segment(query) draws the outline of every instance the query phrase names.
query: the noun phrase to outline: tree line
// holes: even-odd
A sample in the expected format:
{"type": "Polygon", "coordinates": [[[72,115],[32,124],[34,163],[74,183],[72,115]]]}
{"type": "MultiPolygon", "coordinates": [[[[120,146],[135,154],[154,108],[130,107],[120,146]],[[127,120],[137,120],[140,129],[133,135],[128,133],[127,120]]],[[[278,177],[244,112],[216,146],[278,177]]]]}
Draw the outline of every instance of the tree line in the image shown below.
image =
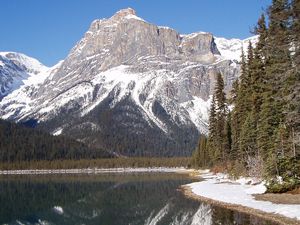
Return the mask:
{"type": "Polygon", "coordinates": [[[209,167],[221,165],[234,174],[268,178],[268,189],[272,192],[283,192],[294,188],[300,185],[300,59],[300,20],[300,0],[273,0],[266,13],[268,20],[268,25],[264,13],[260,17],[254,31],[259,37],[255,47],[249,42],[247,57],[243,52],[241,58],[241,75],[234,83],[228,99],[224,92],[224,83],[221,73],[217,75],[215,90],[211,104],[209,122],[209,137],[201,136],[197,148],[193,155],[193,164],[200,167],[209,167]]]}
{"type": "Polygon", "coordinates": [[[50,160],[69,159],[77,160],[87,158],[111,157],[113,155],[101,149],[91,148],[82,143],[62,135],[58,136],[53,136],[43,131],[6,121],[0,119],[0,162],[5,162],[9,163],[25,161],[50,160]]]}
{"type": "Polygon", "coordinates": [[[30,128],[23,125],[14,123],[0,119],[0,170],[25,169],[47,169],[102,168],[131,167],[135,168],[140,167],[190,167],[190,157],[184,157],[158,158],[150,157],[117,157],[114,154],[101,149],[89,147],[83,143],[62,135],[56,136],[51,135],[37,128],[30,128]]]}
{"type": "Polygon", "coordinates": [[[137,168],[144,167],[142,168],[157,167],[190,167],[190,157],[167,157],[169,158],[159,157],[118,157],[114,158],[98,158],[94,159],[90,158],[76,159],[66,159],[46,160],[18,161],[7,163],[9,162],[4,162],[0,163],[0,170],[10,170],[41,169],[74,169],[97,168],[137,168]]]}

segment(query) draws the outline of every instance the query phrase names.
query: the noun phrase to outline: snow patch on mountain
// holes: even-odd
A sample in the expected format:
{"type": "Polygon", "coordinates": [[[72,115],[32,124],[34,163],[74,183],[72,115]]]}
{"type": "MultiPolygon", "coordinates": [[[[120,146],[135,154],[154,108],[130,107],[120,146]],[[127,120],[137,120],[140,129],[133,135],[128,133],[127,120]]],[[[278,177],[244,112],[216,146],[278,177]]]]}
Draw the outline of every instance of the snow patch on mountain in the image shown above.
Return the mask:
{"type": "Polygon", "coordinates": [[[0,56],[1,56],[10,60],[13,61],[19,62],[21,65],[25,66],[27,70],[35,72],[38,72],[43,70],[47,67],[40,62],[36,59],[28,56],[24,54],[15,52],[0,52],[0,56]]]}
{"type": "Polygon", "coordinates": [[[208,118],[209,110],[212,98],[210,96],[209,100],[205,101],[202,98],[195,96],[194,95],[193,100],[182,103],[181,102],[182,107],[186,109],[188,112],[191,120],[196,126],[200,133],[204,134],[208,134],[208,130],[203,128],[207,128],[208,126],[208,118]]]}
{"type": "MultiPolygon", "coordinates": [[[[29,58],[27,65],[31,71],[33,70],[38,72],[32,73],[28,73],[27,78],[22,81],[20,86],[14,90],[12,89],[10,94],[4,97],[0,102],[0,106],[3,110],[5,109],[7,113],[0,116],[4,119],[10,119],[17,115],[19,111],[22,112],[22,115],[26,115],[26,113],[31,112],[34,108],[39,107],[35,105],[36,101],[35,94],[43,84],[47,78],[49,79],[56,72],[60,65],[61,65],[62,61],[52,67],[48,67],[44,66],[36,60],[29,58]],[[31,68],[28,66],[33,66],[31,68]]],[[[23,63],[27,56],[22,54],[23,63]]],[[[43,111],[47,111],[46,107],[43,111]]]]}
{"type": "Polygon", "coordinates": [[[45,66],[37,60],[20,53],[12,52],[0,52],[0,99],[5,96],[24,85],[33,85],[37,83],[40,83],[44,81],[45,77],[44,75],[49,68],[45,66]]]}
{"type": "Polygon", "coordinates": [[[55,130],[52,134],[52,135],[57,136],[61,134],[63,130],[62,128],[59,128],[55,130]]]}
{"type": "Polygon", "coordinates": [[[147,22],[145,20],[135,15],[130,15],[132,14],[126,16],[123,18],[128,19],[132,19],[139,20],[145,22],[147,22]]]}
{"type": "Polygon", "coordinates": [[[254,36],[243,40],[237,39],[228,39],[220,37],[215,37],[214,40],[217,46],[217,47],[221,54],[222,58],[228,59],[231,60],[235,60],[240,61],[241,59],[242,49],[246,55],[247,53],[249,42],[251,42],[251,43],[254,47],[258,40],[258,36],[254,36]]]}

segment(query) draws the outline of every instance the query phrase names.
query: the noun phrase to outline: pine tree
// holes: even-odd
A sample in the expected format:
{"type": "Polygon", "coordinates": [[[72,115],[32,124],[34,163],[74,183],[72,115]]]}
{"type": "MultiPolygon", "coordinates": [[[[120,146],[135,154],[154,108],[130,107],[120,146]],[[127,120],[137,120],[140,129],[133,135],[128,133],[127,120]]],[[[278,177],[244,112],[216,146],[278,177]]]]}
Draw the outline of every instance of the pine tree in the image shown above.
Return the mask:
{"type": "Polygon", "coordinates": [[[225,132],[224,147],[226,160],[231,160],[235,158],[236,156],[235,152],[232,152],[232,138],[231,117],[231,113],[229,110],[226,117],[225,132]]]}
{"type": "Polygon", "coordinates": [[[263,14],[262,14],[257,23],[257,25],[254,30],[254,34],[259,35],[258,39],[258,43],[256,45],[256,50],[257,50],[260,57],[260,58],[265,59],[266,55],[266,49],[268,36],[266,23],[265,19],[265,15],[263,14]]]}
{"type": "Polygon", "coordinates": [[[253,48],[251,42],[249,42],[247,60],[245,60],[245,56],[243,52],[242,53],[240,84],[237,97],[235,108],[233,112],[234,117],[233,118],[234,123],[235,123],[233,128],[234,134],[233,140],[234,140],[232,149],[236,152],[236,155],[240,158],[245,159],[246,148],[248,150],[247,142],[241,140],[247,138],[244,137],[248,132],[242,130],[247,126],[244,125],[251,112],[252,106],[251,108],[252,96],[252,76],[253,52],[253,48]]]}
{"type": "MultiPolygon", "coordinates": [[[[242,126],[242,130],[241,145],[240,147],[242,152],[247,152],[247,157],[256,157],[260,154],[258,146],[258,133],[259,113],[261,112],[261,108],[264,90],[263,82],[265,75],[265,71],[264,64],[262,59],[262,55],[263,49],[259,49],[264,47],[262,45],[258,46],[253,50],[250,42],[249,49],[251,49],[251,56],[248,56],[248,62],[247,62],[249,78],[249,88],[248,93],[249,97],[250,111],[247,112],[247,117],[242,126]]],[[[262,23],[262,21],[259,22],[262,23]]]]}
{"type": "Polygon", "coordinates": [[[254,156],[257,152],[256,131],[255,116],[254,118],[253,112],[249,112],[247,117],[245,121],[242,126],[240,137],[240,150],[242,153],[242,155],[240,155],[245,162],[250,158],[254,156]]]}
{"type": "Polygon", "coordinates": [[[220,156],[220,154],[217,147],[217,121],[216,106],[216,102],[215,93],[212,98],[211,107],[210,105],[209,122],[209,133],[207,143],[207,147],[210,160],[210,164],[214,163],[220,156]]]}
{"type": "Polygon", "coordinates": [[[291,4],[290,13],[292,23],[290,31],[290,40],[292,44],[291,53],[292,67],[293,69],[289,75],[291,75],[287,78],[286,85],[287,92],[286,100],[287,104],[285,108],[287,129],[289,130],[289,135],[290,141],[292,145],[292,154],[295,158],[300,155],[300,93],[300,39],[299,35],[300,31],[300,2],[297,0],[293,0],[291,4]]]}
{"type": "Polygon", "coordinates": [[[252,107],[251,110],[253,111],[256,123],[258,120],[258,115],[261,109],[262,100],[262,96],[265,90],[264,89],[265,70],[265,66],[262,59],[260,53],[260,51],[257,47],[254,51],[254,56],[251,67],[252,71],[251,74],[253,75],[251,76],[252,90],[251,103],[252,107]]]}
{"type": "Polygon", "coordinates": [[[236,80],[236,82],[233,86],[231,97],[231,102],[234,106],[232,113],[231,123],[232,137],[231,136],[232,141],[232,145],[231,147],[232,153],[231,158],[236,159],[240,153],[240,137],[241,125],[241,121],[243,121],[244,110],[243,103],[244,105],[243,98],[242,98],[244,93],[241,89],[241,82],[243,82],[243,89],[244,87],[244,81],[246,74],[246,64],[245,57],[243,49],[240,50],[242,51],[241,58],[241,74],[239,80],[236,80]]]}
{"type": "Polygon", "coordinates": [[[203,135],[200,136],[199,145],[199,162],[198,166],[202,168],[204,168],[208,166],[209,164],[209,156],[207,150],[207,138],[203,135]]]}
{"type": "Polygon", "coordinates": [[[226,119],[228,111],[226,101],[226,97],[224,91],[224,81],[222,77],[221,73],[217,73],[217,78],[215,90],[216,100],[216,125],[217,135],[216,140],[218,152],[220,152],[219,160],[225,161],[226,157],[226,125],[226,119]]]}
{"type": "Polygon", "coordinates": [[[241,122],[240,144],[239,149],[240,147],[240,152],[242,157],[245,161],[254,156],[257,151],[257,123],[258,117],[257,115],[260,109],[259,107],[262,102],[258,101],[260,93],[257,94],[259,85],[256,84],[259,82],[260,74],[259,75],[260,63],[259,56],[253,49],[252,44],[250,41],[248,47],[247,68],[247,72],[244,77],[245,81],[244,80],[245,85],[242,95],[244,98],[241,100],[246,103],[248,106],[244,113],[245,120],[241,122]]]}
{"type": "Polygon", "coordinates": [[[228,99],[229,103],[235,105],[237,100],[237,98],[239,87],[239,79],[237,79],[233,82],[232,87],[232,88],[230,92],[230,98],[228,99]]]}
{"type": "MultiPolygon", "coordinates": [[[[265,97],[272,98],[273,104],[268,106],[272,108],[273,114],[271,116],[273,122],[269,126],[272,130],[273,135],[270,141],[274,144],[270,150],[269,154],[273,154],[275,158],[279,155],[288,151],[288,145],[280,143],[283,142],[280,126],[285,127],[285,120],[283,112],[284,106],[286,104],[285,100],[286,90],[285,85],[287,76],[290,72],[291,64],[289,47],[290,49],[290,39],[288,35],[289,25],[289,5],[287,0],[274,0],[268,11],[270,23],[268,31],[268,43],[266,61],[266,77],[271,85],[268,92],[265,97]]],[[[265,99],[266,102],[271,100],[265,99]]]]}
{"type": "Polygon", "coordinates": [[[191,162],[193,166],[197,168],[200,167],[200,147],[201,149],[200,144],[202,142],[200,142],[202,135],[201,135],[199,139],[198,143],[192,155],[192,157],[191,162]]]}
{"type": "Polygon", "coordinates": [[[230,158],[231,160],[235,160],[237,158],[237,154],[239,145],[238,139],[239,141],[239,126],[238,121],[239,123],[239,118],[237,112],[237,103],[239,88],[239,81],[238,79],[233,83],[231,93],[230,103],[233,107],[232,111],[230,114],[230,128],[231,134],[230,141],[231,139],[230,152],[230,158]]]}

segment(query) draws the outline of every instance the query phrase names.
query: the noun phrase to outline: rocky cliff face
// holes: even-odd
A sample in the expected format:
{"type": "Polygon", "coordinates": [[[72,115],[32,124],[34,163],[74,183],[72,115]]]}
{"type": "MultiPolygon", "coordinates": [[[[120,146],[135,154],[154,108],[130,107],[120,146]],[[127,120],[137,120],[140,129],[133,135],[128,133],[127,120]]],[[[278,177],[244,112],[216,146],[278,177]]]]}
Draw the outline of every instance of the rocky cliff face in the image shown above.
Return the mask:
{"type": "MultiPolygon", "coordinates": [[[[209,102],[210,97],[213,92],[216,74],[220,71],[225,79],[226,91],[229,91],[232,83],[239,75],[239,66],[236,60],[232,60],[224,56],[220,52],[212,34],[203,32],[186,35],[182,35],[170,28],[153,25],[136,16],[135,10],[126,9],[118,12],[109,19],[95,20],[84,36],[70,52],[67,58],[50,72],[44,82],[32,91],[31,85],[24,85],[3,99],[0,104],[2,118],[19,121],[34,120],[41,127],[55,134],[66,134],[95,146],[100,146],[121,154],[132,155],[189,155],[193,149],[200,133],[207,133],[207,126],[209,102]],[[21,98],[17,96],[26,96],[21,98]]],[[[223,43],[222,52],[226,48],[223,43]]]]}

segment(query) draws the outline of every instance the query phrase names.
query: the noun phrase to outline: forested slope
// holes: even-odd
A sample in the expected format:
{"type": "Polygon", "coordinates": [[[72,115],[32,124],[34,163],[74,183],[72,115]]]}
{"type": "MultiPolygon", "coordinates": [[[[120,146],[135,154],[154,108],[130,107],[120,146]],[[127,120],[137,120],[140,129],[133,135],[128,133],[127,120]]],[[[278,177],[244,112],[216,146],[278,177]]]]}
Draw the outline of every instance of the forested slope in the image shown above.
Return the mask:
{"type": "Polygon", "coordinates": [[[2,120],[0,120],[0,161],[3,162],[28,161],[43,160],[72,159],[107,157],[111,156],[111,154],[103,150],[90,148],[86,145],[80,142],[71,139],[62,135],[60,136],[53,136],[37,129],[30,128],[17,124],[2,120]]]}

